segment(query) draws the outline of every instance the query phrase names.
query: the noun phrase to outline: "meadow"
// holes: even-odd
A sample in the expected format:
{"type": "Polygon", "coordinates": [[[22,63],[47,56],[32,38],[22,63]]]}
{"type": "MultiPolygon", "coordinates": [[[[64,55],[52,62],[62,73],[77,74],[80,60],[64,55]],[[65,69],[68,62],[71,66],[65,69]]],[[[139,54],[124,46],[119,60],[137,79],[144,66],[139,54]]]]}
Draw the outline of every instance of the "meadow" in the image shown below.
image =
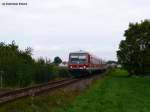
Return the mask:
{"type": "Polygon", "coordinates": [[[83,95],[80,96],[76,98],[76,100],[71,104],[70,105],[63,108],[59,108],[56,112],[150,112],[150,78],[138,77],[129,77],[127,72],[123,70],[118,69],[114,69],[109,73],[107,75],[103,81],[99,81],[83,95]]]}
{"type": "Polygon", "coordinates": [[[150,78],[146,77],[129,77],[127,72],[125,70],[119,69],[113,69],[108,73],[100,80],[96,80],[89,88],[84,91],[80,92],[81,91],[69,91],[67,92],[59,91],[55,93],[47,95],[48,96],[40,96],[32,98],[33,97],[23,99],[21,100],[6,104],[6,105],[1,106],[0,111],[1,112],[149,112],[150,110],[150,78]]]}

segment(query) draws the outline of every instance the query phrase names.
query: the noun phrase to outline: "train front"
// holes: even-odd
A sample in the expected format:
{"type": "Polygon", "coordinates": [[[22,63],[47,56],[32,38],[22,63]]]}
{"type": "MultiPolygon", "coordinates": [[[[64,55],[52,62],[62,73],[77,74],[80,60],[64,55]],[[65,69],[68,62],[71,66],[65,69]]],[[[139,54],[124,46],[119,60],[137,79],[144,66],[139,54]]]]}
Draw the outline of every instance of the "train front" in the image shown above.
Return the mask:
{"type": "Polygon", "coordinates": [[[69,70],[73,75],[77,77],[80,76],[84,75],[88,73],[88,63],[89,57],[88,53],[84,52],[80,53],[82,52],[76,52],[74,53],[70,53],[69,56],[69,61],[68,66],[69,70]]]}

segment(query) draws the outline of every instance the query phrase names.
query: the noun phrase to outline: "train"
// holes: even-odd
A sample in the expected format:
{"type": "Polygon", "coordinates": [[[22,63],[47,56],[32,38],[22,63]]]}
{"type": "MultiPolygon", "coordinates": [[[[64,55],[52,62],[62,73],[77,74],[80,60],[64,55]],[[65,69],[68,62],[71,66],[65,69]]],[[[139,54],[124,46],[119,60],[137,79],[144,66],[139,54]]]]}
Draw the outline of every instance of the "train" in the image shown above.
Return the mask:
{"type": "Polygon", "coordinates": [[[96,56],[86,51],[80,50],[81,51],[77,51],[69,53],[68,68],[72,75],[74,75],[76,77],[82,76],[83,75],[92,74],[96,72],[106,71],[105,70],[107,69],[107,65],[105,61],[103,59],[99,58],[96,56]]]}

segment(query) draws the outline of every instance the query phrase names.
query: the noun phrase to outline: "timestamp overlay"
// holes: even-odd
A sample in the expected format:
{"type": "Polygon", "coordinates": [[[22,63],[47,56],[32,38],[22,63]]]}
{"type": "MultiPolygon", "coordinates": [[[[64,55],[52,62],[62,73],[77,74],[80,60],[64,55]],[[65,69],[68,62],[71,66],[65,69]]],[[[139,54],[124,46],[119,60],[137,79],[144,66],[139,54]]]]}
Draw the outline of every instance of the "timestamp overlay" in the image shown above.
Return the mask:
{"type": "Polygon", "coordinates": [[[29,3],[25,0],[16,0],[18,1],[14,0],[0,0],[1,6],[8,6],[6,7],[11,6],[27,6],[28,4],[29,3]]]}

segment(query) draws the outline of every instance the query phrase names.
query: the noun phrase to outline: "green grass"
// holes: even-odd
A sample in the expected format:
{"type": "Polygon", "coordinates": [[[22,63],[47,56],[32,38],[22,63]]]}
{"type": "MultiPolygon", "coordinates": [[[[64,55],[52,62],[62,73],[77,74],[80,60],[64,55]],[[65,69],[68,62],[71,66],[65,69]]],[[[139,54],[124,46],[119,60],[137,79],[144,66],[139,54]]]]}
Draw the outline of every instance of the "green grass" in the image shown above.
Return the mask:
{"type": "Polygon", "coordinates": [[[77,98],[73,103],[68,106],[61,108],[60,108],[55,112],[150,112],[150,79],[146,78],[136,78],[128,77],[128,73],[126,71],[118,69],[114,69],[116,70],[112,70],[109,74],[102,82],[100,81],[93,87],[87,91],[87,93],[78,97],[77,98]]]}
{"type": "Polygon", "coordinates": [[[18,101],[11,102],[3,105],[0,105],[0,112],[52,112],[57,108],[59,107],[60,108],[65,106],[74,100],[76,96],[77,96],[81,93],[78,91],[70,91],[69,93],[66,91],[65,91],[60,90],[56,91],[52,93],[42,96],[30,97],[18,100],[18,101]]]}
{"type": "Polygon", "coordinates": [[[75,91],[70,91],[66,92],[62,91],[58,91],[49,95],[36,97],[33,100],[32,97],[24,99],[3,105],[0,106],[0,112],[150,112],[150,78],[138,77],[129,77],[127,72],[125,70],[119,69],[113,69],[108,73],[100,80],[95,81],[89,88],[83,92],[75,91]]]}

